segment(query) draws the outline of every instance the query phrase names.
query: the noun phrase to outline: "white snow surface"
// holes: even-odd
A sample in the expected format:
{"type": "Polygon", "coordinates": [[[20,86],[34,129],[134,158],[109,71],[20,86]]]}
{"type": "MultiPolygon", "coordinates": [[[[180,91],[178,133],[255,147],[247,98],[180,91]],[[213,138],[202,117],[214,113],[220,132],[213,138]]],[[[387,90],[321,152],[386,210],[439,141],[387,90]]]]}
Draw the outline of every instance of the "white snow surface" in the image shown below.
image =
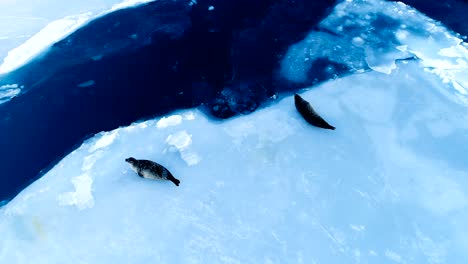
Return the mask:
{"type": "MultiPolygon", "coordinates": [[[[30,3],[24,3],[23,6],[31,6],[30,8],[45,17],[26,16],[22,15],[32,11],[19,9],[14,4],[18,5],[17,1],[0,1],[0,7],[10,11],[8,15],[0,10],[0,59],[4,59],[0,66],[0,74],[4,74],[12,71],[22,66],[29,61],[55,43],[66,37],[84,25],[92,19],[117,10],[131,7],[150,2],[155,0],[109,0],[91,1],[87,5],[83,6],[76,3],[72,4],[68,7],[61,10],[50,10],[44,13],[47,8],[55,2],[53,1],[37,1],[32,7],[30,3]],[[33,30],[37,27],[26,23],[25,25],[19,24],[11,25],[12,20],[30,21],[31,23],[40,24],[47,22],[42,29],[38,28],[36,32],[33,30]],[[56,13],[61,14],[63,10],[67,10],[67,12],[76,12],[76,13],[52,19],[46,17],[57,17],[56,13]],[[9,50],[6,54],[2,54],[3,49],[12,45],[19,45],[9,50]],[[26,39],[20,46],[16,39],[26,39]],[[1,22],[5,19],[5,23],[1,22]]],[[[64,3],[57,3],[57,7],[64,3]]],[[[59,1],[67,3],[70,1],[59,1]]]]}
{"type": "Polygon", "coordinates": [[[466,159],[468,136],[468,109],[447,97],[440,87],[445,85],[439,78],[423,70],[416,61],[399,64],[389,75],[371,71],[327,82],[301,93],[326,120],[338,128],[334,131],[319,129],[308,125],[294,108],[291,95],[276,104],[246,116],[238,117],[223,122],[211,121],[196,109],[174,113],[175,116],[190,116],[194,118],[163,117],[96,135],[66,157],[44,176],[35,182],[0,210],[0,262],[7,263],[64,263],[457,263],[468,258],[468,166],[466,159]],[[170,182],[152,181],[138,177],[123,160],[129,156],[157,161],[167,167],[182,183],[177,187],[170,182]],[[197,164],[188,164],[181,153],[188,149],[201,157],[197,164]],[[176,120],[171,126],[157,126],[162,120],[176,120]]]}

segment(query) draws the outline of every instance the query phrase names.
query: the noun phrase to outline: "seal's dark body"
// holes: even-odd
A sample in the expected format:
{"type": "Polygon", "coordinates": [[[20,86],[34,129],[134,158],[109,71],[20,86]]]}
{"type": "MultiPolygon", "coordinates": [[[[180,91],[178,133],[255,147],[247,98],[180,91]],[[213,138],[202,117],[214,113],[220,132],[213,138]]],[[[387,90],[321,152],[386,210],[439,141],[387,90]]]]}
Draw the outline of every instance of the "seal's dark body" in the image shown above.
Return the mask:
{"type": "Polygon", "coordinates": [[[327,129],[335,130],[335,127],[334,127],[329,124],[321,117],[318,114],[309,103],[297,94],[294,95],[294,96],[296,108],[303,118],[310,124],[314,126],[322,128],[327,129]]]}

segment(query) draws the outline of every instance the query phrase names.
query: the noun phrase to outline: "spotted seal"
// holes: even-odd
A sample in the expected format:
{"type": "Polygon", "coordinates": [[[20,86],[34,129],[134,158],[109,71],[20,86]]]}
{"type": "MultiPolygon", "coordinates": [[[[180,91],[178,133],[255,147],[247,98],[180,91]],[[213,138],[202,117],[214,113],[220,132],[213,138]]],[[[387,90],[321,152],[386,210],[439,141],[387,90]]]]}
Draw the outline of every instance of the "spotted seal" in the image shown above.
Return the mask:
{"type": "Polygon", "coordinates": [[[141,177],[149,179],[159,179],[164,180],[162,179],[168,180],[172,182],[179,187],[180,181],[173,176],[170,171],[163,166],[155,162],[148,160],[138,160],[132,157],[130,157],[124,160],[130,164],[131,168],[141,177]]]}

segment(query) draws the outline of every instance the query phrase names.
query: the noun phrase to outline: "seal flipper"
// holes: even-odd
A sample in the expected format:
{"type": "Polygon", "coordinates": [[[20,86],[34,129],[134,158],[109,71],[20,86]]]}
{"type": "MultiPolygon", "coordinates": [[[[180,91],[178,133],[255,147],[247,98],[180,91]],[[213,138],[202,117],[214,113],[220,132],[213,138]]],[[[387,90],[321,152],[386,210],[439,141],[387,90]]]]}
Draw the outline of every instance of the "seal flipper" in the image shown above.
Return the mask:
{"type": "Polygon", "coordinates": [[[179,186],[180,182],[180,181],[171,175],[170,174],[167,178],[167,180],[168,180],[172,182],[177,186],[179,186]]]}
{"type": "Polygon", "coordinates": [[[309,103],[297,94],[294,95],[295,102],[295,106],[297,110],[306,121],[310,124],[314,126],[322,128],[327,129],[335,130],[335,127],[329,124],[321,117],[318,114],[309,103]]]}

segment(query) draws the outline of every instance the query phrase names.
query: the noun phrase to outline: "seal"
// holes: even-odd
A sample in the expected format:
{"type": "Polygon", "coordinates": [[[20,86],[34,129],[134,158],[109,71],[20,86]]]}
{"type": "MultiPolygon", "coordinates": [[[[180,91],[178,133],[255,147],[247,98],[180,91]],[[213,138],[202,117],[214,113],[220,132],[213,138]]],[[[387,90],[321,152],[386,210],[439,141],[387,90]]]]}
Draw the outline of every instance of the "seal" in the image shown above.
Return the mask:
{"type": "Polygon", "coordinates": [[[124,160],[131,165],[131,167],[140,177],[150,179],[163,179],[168,180],[172,182],[179,187],[180,181],[173,176],[170,171],[163,166],[155,162],[148,160],[138,160],[132,157],[130,157],[124,160]]]}
{"type": "Polygon", "coordinates": [[[297,94],[294,95],[295,105],[296,109],[307,122],[312,125],[321,128],[335,130],[335,127],[334,127],[329,124],[320,116],[318,114],[309,103],[300,96],[297,94]]]}

